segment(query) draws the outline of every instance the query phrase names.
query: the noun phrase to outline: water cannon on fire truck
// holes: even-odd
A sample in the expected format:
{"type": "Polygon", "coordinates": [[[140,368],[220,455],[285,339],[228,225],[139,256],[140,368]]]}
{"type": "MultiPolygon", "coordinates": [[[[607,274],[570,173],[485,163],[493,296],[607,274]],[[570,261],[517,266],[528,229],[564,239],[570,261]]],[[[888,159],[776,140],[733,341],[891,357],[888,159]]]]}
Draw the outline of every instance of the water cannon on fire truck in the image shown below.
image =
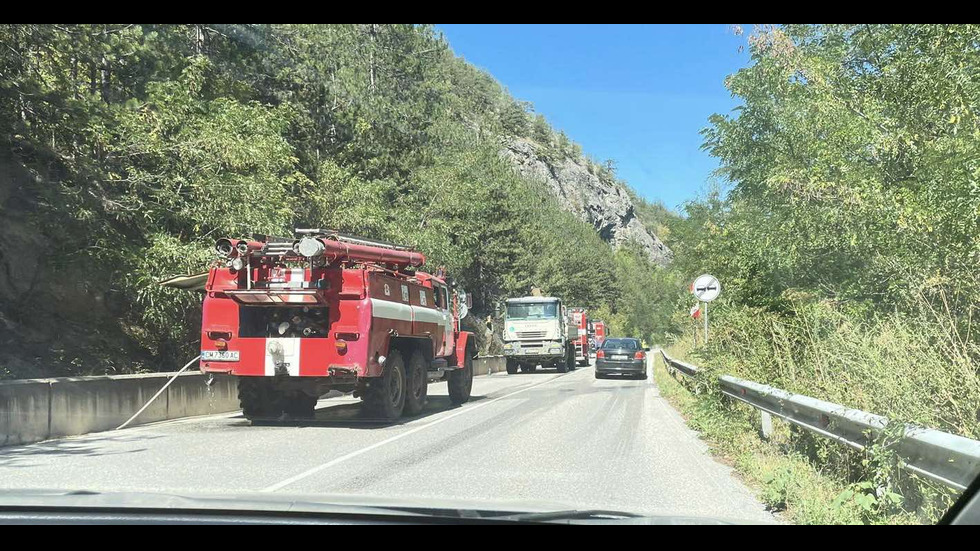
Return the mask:
{"type": "Polygon", "coordinates": [[[250,419],[312,416],[318,398],[332,389],[362,397],[367,412],[386,420],[419,413],[424,406],[429,382],[448,381],[450,400],[457,405],[468,401],[472,385],[472,361],[476,354],[475,337],[460,326],[471,304],[470,297],[439,269],[434,275],[421,271],[426,256],[410,247],[324,229],[297,229],[293,238],[257,235],[250,239],[219,238],[214,246],[218,257],[206,275],[175,278],[163,283],[171,286],[204,291],[201,339],[201,371],[237,376],[242,411],[250,419]]]}

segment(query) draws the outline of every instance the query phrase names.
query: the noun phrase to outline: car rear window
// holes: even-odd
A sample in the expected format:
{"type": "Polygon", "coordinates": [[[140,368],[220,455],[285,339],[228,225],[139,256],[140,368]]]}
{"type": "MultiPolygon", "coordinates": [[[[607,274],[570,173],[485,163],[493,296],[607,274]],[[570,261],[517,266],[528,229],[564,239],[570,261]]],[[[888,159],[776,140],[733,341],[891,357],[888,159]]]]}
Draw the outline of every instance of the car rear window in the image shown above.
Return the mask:
{"type": "Polygon", "coordinates": [[[639,348],[635,339],[606,339],[601,347],[605,349],[623,348],[631,350],[635,350],[639,348]]]}

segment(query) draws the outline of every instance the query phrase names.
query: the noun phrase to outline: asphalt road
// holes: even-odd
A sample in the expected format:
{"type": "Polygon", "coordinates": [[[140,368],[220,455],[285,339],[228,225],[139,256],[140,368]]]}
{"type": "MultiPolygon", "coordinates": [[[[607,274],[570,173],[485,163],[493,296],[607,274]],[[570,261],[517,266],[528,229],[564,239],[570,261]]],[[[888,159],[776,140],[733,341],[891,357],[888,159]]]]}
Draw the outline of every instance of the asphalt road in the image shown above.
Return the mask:
{"type": "Polygon", "coordinates": [[[362,417],[358,400],[346,397],[321,400],[315,421],[301,425],[253,426],[238,414],[213,415],[10,448],[0,448],[0,489],[29,488],[182,493],[239,493],[262,492],[379,497],[418,501],[445,499],[484,503],[555,503],[577,508],[599,508],[650,514],[770,522],[774,519],[727,467],[710,458],[706,447],[665,400],[652,380],[596,380],[590,367],[562,375],[549,370],[515,375],[500,373],[474,379],[473,400],[458,409],[450,407],[445,383],[431,385],[429,403],[422,415],[393,425],[362,417]]]}

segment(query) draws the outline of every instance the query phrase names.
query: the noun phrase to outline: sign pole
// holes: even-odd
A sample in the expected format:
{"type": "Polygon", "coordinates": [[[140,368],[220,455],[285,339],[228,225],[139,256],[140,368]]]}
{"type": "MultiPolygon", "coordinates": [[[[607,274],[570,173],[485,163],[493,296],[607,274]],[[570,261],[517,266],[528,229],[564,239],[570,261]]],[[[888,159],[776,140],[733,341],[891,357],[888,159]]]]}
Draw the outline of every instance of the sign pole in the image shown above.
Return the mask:
{"type": "Polygon", "coordinates": [[[704,302],[704,339],[705,345],[708,341],[708,302],[704,302]]]}

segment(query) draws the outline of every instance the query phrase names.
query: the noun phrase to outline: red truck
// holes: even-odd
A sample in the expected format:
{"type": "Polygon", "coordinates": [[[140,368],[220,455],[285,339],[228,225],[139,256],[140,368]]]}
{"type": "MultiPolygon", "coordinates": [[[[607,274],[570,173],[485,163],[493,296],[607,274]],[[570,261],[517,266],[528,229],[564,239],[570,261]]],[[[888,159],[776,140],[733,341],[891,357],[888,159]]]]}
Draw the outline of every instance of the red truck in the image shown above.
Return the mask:
{"type": "Polygon", "coordinates": [[[415,269],[425,263],[425,256],[410,248],[321,229],[296,230],[296,238],[257,236],[252,240],[219,239],[215,245],[219,258],[208,272],[203,305],[200,369],[205,372],[236,375],[240,402],[246,418],[312,417],[317,399],[331,389],[359,396],[370,413],[386,420],[419,413],[425,404],[428,382],[447,380],[451,403],[462,404],[470,398],[476,348],[473,333],[461,330],[460,322],[470,304],[467,295],[442,273],[430,274],[415,269]]]}
{"type": "Polygon", "coordinates": [[[592,323],[593,331],[592,329],[592,334],[595,345],[597,349],[602,346],[602,344],[607,336],[607,330],[606,326],[604,322],[600,320],[594,320],[592,323]]]}
{"type": "Polygon", "coordinates": [[[578,336],[574,339],[575,355],[575,361],[578,366],[587,366],[589,363],[589,356],[590,352],[589,343],[589,322],[587,310],[584,308],[570,308],[572,322],[578,327],[578,336]]]}

